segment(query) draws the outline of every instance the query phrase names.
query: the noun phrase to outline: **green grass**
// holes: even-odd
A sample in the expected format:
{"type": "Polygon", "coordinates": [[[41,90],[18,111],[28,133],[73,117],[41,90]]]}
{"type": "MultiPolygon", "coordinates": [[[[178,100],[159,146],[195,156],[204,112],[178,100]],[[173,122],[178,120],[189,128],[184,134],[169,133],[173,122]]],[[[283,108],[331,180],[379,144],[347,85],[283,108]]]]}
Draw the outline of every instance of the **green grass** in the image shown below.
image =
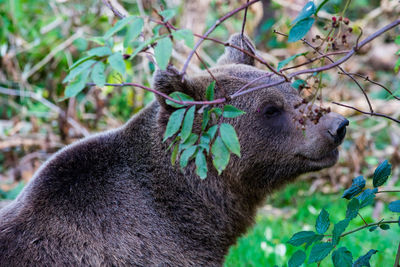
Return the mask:
{"type": "MultiPolygon", "coordinates": [[[[286,266],[290,257],[300,247],[295,247],[286,243],[294,233],[304,230],[315,231],[315,221],[321,209],[324,208],[329,212],[331,224],[326,234],[331,234],[334,224],[345,218],[347,200],[340,198],[341,194],[327,195],[317,192],[307,195],[309,185],[304,182],[299,182],[289,186],[285,190],[276,193],[268,199],[267,204],[273,207],[285,210],[276,214],[269,214],[261,209],[257,216],[255,226],[249,230],[247,234],[239,239],[235,247],[231,247],[225,263],[225,267],[238,266],[286,266]]],[[[373,249],[380,251],[371,258],[371,266],[393,266],[400,238],[400,227],[396,224],[391,224],[391,229],[385,231],[378,229],[371,233],[366,229],[347,236],[341,239],[338,247],[344,246],[353,253],[353,260],[373,249]]],[[[373,206],[363,208],[360,213],[368,223],[376,222],[372,217],[373,206]]],[[[395,220],[399,218],[397,214],[390,212],[385,204],[381,218],[388,220],[395,220]]],[[[348,231],[363,225],[362,220],[358,217],[351,221],[346,231],[348,231]]],[[[332,266],[331,254],[323,260],[321,266],[332,266]]],[[[317,263],[307,264],[303,266],[317,266],[317,263]]],[[[310,254],[311,245],[305,253],[310,254]]]]}

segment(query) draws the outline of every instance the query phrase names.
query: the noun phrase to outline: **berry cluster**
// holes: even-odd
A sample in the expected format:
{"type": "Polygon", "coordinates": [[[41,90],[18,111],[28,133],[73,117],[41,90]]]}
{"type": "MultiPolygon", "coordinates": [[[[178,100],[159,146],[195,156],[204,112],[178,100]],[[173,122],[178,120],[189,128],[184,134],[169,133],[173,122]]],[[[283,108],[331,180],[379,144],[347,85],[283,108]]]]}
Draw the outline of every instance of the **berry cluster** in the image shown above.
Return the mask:
{"type": "Polygon", "coordinates": [[[306,99],[303,99],[302,101],[296,104],[295,104],[294,108],[299,110],[301,116],[293,119],[293,121],[297,121],[300,125],[301,130],[305,130],[307,119],[315,124],[319,122],[320,118],[326,114],[330,113],[331,111],[330,107],[326,108],[321,107],[321,106],[317,107],[316,105],[310,104],[309,103],[306,99]]]}

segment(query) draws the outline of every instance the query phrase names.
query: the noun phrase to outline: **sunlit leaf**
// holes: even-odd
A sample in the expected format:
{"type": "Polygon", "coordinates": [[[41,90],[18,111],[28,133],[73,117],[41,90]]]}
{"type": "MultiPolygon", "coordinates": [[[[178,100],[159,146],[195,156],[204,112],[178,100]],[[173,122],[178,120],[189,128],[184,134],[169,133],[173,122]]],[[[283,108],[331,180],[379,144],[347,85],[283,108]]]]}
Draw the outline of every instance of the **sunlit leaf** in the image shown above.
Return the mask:
{"type": "Polygon", "coordinates": [[[171,114],[166,128],[163,141],[165,141],[170,137],[174,135],[180,128],[184,115],[186,110],[184,109],[178,109],[171,114]]]}
{"type": "Polygon", "coordinates": [[[291,25],[293,25],[299,21],[303,20],[304,19],[308,18],[314,14],[316,10],[314,2],[311,1],[307,3],[306,4],[295,19],[292,21],[291,25]]]}
{"type": "Polygon", "coordinates": [[[178,153],[178,145],[177,143],[174,147],[174,148],[171,155],[171,164],[174,165],[175,165],[176,160],[178,153]]]}
{"type": "Polygon", "coordinates": [[[97,62],[94,66],[92,71],[91,74],[91,78],[92,80],[97,86],[102,87],[106,83],[105,70],[105,65],[101,62],[97,62]]]}
{"type": "Polygon", "coordinates": [[[169,20],[175,16],[176,14],[176,10],[174,9],[168,9],[164,10],[158,13],[162,16],[163,16],[163,21],[165,22],[169,20]]]}
{"type": "Polygon", "coordinates": [[[64,92],[65,97],[73,97],[75,96],[85,88],[86,84],[90,71],[90,69],[85,69],[82,73],[77,76],[75,80],[69,83],[65,90],[65,94],[64,92]]]}
{"type": "Polygon", "coordinates": [[[161,70],[165,70],[167,67],[172,53],[172,49],[173,45],[169,37],[165,37],[165,38],[160,39],[155,47],[154,52],[155,57],[158,65],[161,70]]]}
{"type": "Polygon", "coordinates": [[[205,179],[207,176],[207,170],[208,172],[206,158],[203,152],[201,151],[199,151],[196,156],[195,160],[196,168],[196,173],[201,179],[205,179]]]}
{"type": "Polygon", "coordinates": [[[114,26],[107,31],[104,36],[104,39],[108,39],[109,38],[117,32],[121,30],[127,25],[133,21],[136,17],[134,16],[128,16],[130,17],[126,17],[116,22],[114,26]]]}
{"type": "Polygon", "coordinates": [[[193,106],[189,108],[189,109],[186,113],[185,117],[183,121],[181,133],[182,142],[185,142],[190,135],[191,133],[194,119],[195,111],[196,106],[193,106]]]}
{"type": "Polygon", "coordinates": [[[240,146],[238,138],[235,130],[233,126],[229,124],[225,123],[222,123],[220,127],[220,133],[222,140],[228,149],[233,153],[240,157],[240,146]]]}
{"type": "Polygon", "coordinates": [[[179,40],[184,40],[186,46],[190,47],[188,48],[193,48],[194,46],[194,36],[191,30],[189,29],[182,29],[172,32],[173,37],[179,40]]]}
{"type": "Polygon", "coordinates": [[[215,83],[216,83],[214,79],[208,86],[206,90],[206,98],[209,102],[210,101],[214,100],[214,93],[215,83]]]}
{"type": "Polygon", "coordinates": [[[285,60],[279,62],[278,65],[277,70],[279,71],[286,65],[290,62],[298,57],[307,55],[309,53],[307,52],[303,52],[305,53],[301,53],[297,54],[285,59],[285,60]]]}
{"type": "Polygon", "coordinates": [[[98,61],[92,60],[91,59],[86,61],[85,61],[73,68],[68,75],[64,78],[63,83],[66,83],[71,81],[77,77],[78,75],[82,73],[88,69],[94,64],[98,61]]]}
{"type": "Polygon", "coordinates": [[[292,27],[289,33],[288,42],[294,42],[299,40],[303,38],[308,32],[312,26],[315,20],[312,18],[307,18],[300,21],[295,25],[292,27]]]}
{"type": "Polygon", "coordinates": [[[103,47],[96,47],[92,49],[87,52],[89,56],[96,56],[100,57],[107,56],[112,54],[112,52],[110,48],[106,46],[101,46],[103,47]]]}
{"type": "Polygon", "coordinates": [[[144,24],[144,22],[142,18],[136,18],[128,27],[127,32],[124,39],[124,46],[125,48],[129,46],[130,42],[138,37],[142,31],[144,24]]]}
{"type": "Polygon", "coordinates": [[[220,175],[229,163],[230,155],[228,148],[225,145],[220,136],[218,136],[215,141],[213,145],[211,150],[213,157],[213,164],[217,170],[220,175]]]}
{"type": "Polygon", "coordinates": [[[245,112],[231,105],[225,105],[224,108],[223,113],[223,117],[228,118],[234,118],[239,116],[245,114],[245,112]]]}
{"type": "Polygon", "coordinates": [[[108,61],[113,69],[123,75],[125,74],[126,68],[125,63],[123,59],[122,54],[118,52],[115,53],[109,57],[108,56],[108,61]]]}
{"type": "Polygon", "coordinates": [[[196,152],[197,146],[193,146],[183,151],[183,152],[180,157],[180,166],[182,169],[186,167],[190,159],[194,154],[196,152]]]}
{"type": "MultiPolygon", "coordinates": [[[[177,91],[170,94],[169,95],[170,97],[178,101],[193,101],[194,99],[190,96],[182,92],[177,91]]],[[[184,105],[179,104],[172,101],[168,99],[166,99],[166,104],[167,104],[173,107],[178,108],[184,107],[184,105]]]]}

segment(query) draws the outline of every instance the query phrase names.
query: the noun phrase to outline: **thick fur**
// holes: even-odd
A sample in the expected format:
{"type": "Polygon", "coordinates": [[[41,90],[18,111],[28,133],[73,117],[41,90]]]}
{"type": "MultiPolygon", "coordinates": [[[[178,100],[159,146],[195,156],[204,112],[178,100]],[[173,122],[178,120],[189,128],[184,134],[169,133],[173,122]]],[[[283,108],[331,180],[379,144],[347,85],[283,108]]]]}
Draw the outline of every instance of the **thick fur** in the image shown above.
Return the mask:
{"type": "MultiPolygon", "coordinates": [[[[301,114],[294,107],[301,99],[289,83],[277,87],[257,91],[232,100],[230,104],[246,111],[245,115],[225,121],[233,124],[237,130],[242,150],[242,157],[233,156],[226,170],[219,176],[211,165],[212,158],[208,157],[208,177],[203,181],[195,175],[193,163],[183,171],[170,163],[170,151],[166,150],[168,142],[163,143],[162,138],[168,118],[173,109],[165,104],[164,99],[159,98],[121,128],[90,137],[65,148],[54,156],[41,168],[15,201],[0,211],[0,266],[221,266],[228,250],[252,223],[257,208],[270,192],[280,187],[302,173],[331,166],[336,162],[338,141],[331,134],[345,118],[332,113],[323,117],[317,125],[309,123],[305,132],[298,129],[294,119],[301,114]],[[271,105],[277,106],[281,111],[278,116],[266,117],[263,110],[271,105]]],[[[228,48],[219,65],[212,69],[219,84],[229,95],[253,79],[266,74],[254,67],[252,59],[240,52],[228,48]]],[[[157,71],[154,78],[154,88],[167,93],[177,90],[190,94],[197,100],[204,99],[204,92],[211,80],[206,72],[193,77],[187,77],[184,83],[173,68],[166,71],[157,71]]],[[[269,82],[273,77],[260,78],[254,86],[269,82]]],[[[237,35],[231,38],[231,42],[240,42],[237,35]]],[[[197,119],[194,131],[198,133],[199,123],[197,119]]],[[[221,88],[217,88],[217,97],[222,96],[221,88]]],[[[250,41],[246,39],[246,49],[250,49],[250,41]]]]}

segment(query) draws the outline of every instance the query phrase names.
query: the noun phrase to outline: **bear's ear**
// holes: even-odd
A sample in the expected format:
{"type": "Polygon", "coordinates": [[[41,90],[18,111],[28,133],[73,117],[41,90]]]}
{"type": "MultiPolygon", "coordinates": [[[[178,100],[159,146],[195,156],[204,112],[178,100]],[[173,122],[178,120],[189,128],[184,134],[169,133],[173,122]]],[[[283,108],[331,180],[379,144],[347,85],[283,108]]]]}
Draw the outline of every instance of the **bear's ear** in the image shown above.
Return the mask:
{"type": "MultiPolygon", "coordinates": [[[[239,63],[240,64],[245,64],[254,66],[254,57],[251,56],[233,47],[227,46],[223,55],[219,59],[217,63],[219,65],[239,63]]],[[[255,55],[256,50],[254,45],[247,36],[237,33],[230,37],[228,43],[238,47],[248,52],[252,55],[255,55]]]]}
{"type": "MultiPolygon", "coordinates": [[[[182,92],[190,96],[195,99],[195,93],[192,88],[190,80],[187,74],[182,82],[182,77],[179,72],[176,68],[172,66],[168,66],[167,70],[156,70],[153,76],[153,85],[154,89],[167,95],[171,94],[173,92],[177,91],[182,92]]],[[[174,108],[166,104],[165,98],[157,94],[156,93],[156,98],[159,103],[163,107],[167,110],[173,110],[174,108]]]]}

